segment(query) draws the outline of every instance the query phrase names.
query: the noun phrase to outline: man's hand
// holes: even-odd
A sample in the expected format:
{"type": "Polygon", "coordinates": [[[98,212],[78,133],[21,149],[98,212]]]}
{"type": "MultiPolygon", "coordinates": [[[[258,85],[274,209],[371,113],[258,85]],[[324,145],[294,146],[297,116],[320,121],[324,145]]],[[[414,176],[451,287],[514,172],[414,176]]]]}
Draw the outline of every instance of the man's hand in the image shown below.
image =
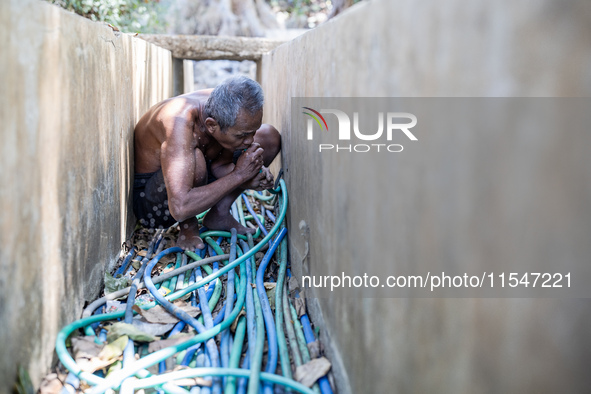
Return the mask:
{"type": "Polygon", "coordinates": [[[249,189],[253,190],[260,191],[267,189],[272,189],[274,185],[274,178],[272,174],[268,168],[263,166],[258,174],[251,179],[239,186],[244,189],[249,189]]]}
{"type": "Polygon", "coordinates": [[[260,172],[259,172],[263,166],[263,158],[262,156],[264,151],[258,143],[253,143],[244,152],[238,159],[235,166],[233,171],[240,175],[245,181],[250,180],[257,176],[260,172]]]}

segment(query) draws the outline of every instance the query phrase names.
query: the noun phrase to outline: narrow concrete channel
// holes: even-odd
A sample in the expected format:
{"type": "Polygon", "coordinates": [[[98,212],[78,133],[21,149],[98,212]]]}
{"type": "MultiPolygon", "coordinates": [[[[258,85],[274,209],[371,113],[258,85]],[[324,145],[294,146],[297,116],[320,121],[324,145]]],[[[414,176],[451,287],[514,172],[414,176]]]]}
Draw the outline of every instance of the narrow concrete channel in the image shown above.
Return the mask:
{"type": "Polygon", "coordinates": [[[120,262],[112,273],[105,273],[105,294],[85,307],[81,319],[62,329],[56,343],[56,351],[61,362],[56,372],[48,376],[42,384],[42,388],[81,392],[101,393],[111,389],[126,393],[149,388],[168,393],[258,393],[261,389],[266,393],[291,391],[305,393],[333,393],[329,379],[330,361],[323,356],[318,334],[308,316],[304,299],[300,297],[297,282],[292,278],[287,256],[287,229],[284,224],[288,198],[284,182],[272,193],[247,192],[237,199],[232,208],[232,214],[240,223],[257,230],[254,235],[238,235],[233,228],[232,232],[210,231],[202,225],[200,234],[208,246],[201,250],[185,251],[175,246],[178,234],[178,224],[167,229],[150,229],[138,227],[129,241],[123,245],[120,262]]]}

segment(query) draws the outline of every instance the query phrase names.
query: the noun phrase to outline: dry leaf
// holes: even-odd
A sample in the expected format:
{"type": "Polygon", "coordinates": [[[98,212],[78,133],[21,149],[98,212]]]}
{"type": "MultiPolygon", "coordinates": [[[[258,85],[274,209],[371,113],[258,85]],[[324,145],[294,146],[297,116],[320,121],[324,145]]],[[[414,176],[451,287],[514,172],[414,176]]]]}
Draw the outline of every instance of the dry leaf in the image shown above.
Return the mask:
{"type": "Polygon", "coordinates": [[[133,268],[136,272],[141,268],[142,262],[134,259],[131,264],[133,268]]]}
{"type": "Polygon", "coordinates": [[[310,358],[313,359],[318,358],[320,355],[320,343],[317,339],[316,341],[308,343],[307,346],[310,354],[310,358]]]}
{"type": "Polygon", "coordinates": [[[147,322],[144,318],[140,316],[136,316],[132,321],[133,326],[146,333],[155,336],[159,336],[163,335],[172,329],[176,323],[165,324],[151,323],[147,322]]]}
{"type": "Polygon", "coordinates": [[[127,345],[129,337],[125,336],[121,336],[111,343],[105,346],[101,351],[98,356],[102,360],[112,360],[116,359],[123,354],[124,349],[127,345]]]}
{"type": "Polygon", "coordinates": [[[62,382],[56,373],[48,374],[41,383],[39,390],[39,394],[59,394],[64,386],[62,382]]]}
{"type": "Polygon", "coordinates": [[[270,306],[273,311],[275,310],[275,297],[276,299],[275,293],[276,291],[275,286],[274,286],[269,289],[267,286],[267,284],[264,285],[269,304],[270,306]]]}
{"type": "Polygon", "coordinates": [[[105,360],[98,357],[103,348],[104,347],[94,342],[94,337],[78,337],[76,338],[72,338],[72,343],[76,362],[81,369],[86,372],[92,373],[98,370],[106,367],[113,363],[117,358],[105,360]]]}
{"type": "Polygon", "coordinates": [[[159,260],[158,265],[167,265],[171,263],[175,263],[176,261],[176,255],[175,253],[171,253],[164,256],[159,260]]]}
{"type": "Polygon", "coordinates": [[[86,336],[84,337],[75,337],[71,338],[74,356],[76,358],[88,358],[97,357],[101,350],[103,346],[99,344],[95,343],[95,338],[90,336],[86,336]]]}
{"type": "MultiPolygon", "coordinates": [[[[173,323],[177,323],[181,320],[175,316],[159,305],[147,310],[144,310],[134,305],[133,310],[139,313],[147,322],[152,323],[162,324],[173,323]]],[[[200,314],[200,308],[188,305],[183,306],[177,307],[182,310],[191,316],[194,317],[200,314]]]]}
{"type": "Polygon", "coordinates": [[[296,298],[294,304],[298,317],[300,317],[306,314],[306,309],[305,300],[302,298],[296,298]]]}
{"type": "Polygon", "coordinates": [[[121,276],[117,278],[113,277],[112,275],[105,271],[104,278],[104,287],[105,295],[115,292],[130,286],[131,284],[131,279],[125,276],[121,276]]]}
{"type": "Polygon", "coordinates": [[[240,316],[246,316],[246,312],[244,308],[239,312],[239,314],[238,315],[231,325],[230,330],[231,328],[231,332],[235,332],[236,330],[237,325],[240,318],[240,316]]]}
{"type": "Polygon", "coordinates": [[[295,380],[308,387],[311,388],[316,381],[321,377],[325,376],[331,368],[331,363],[324,357],[314,359],[305,364],[297,367],[294,376],[295,380]]]}
{"type": "Polygon", "coordinates": [[[293,276],[289,279],[288,284],[289,292],[291,293],[297,289],[299,288],[299,286],[296,278],[294,277],[296,276],[293,276]]]}
{"type": "Polygon", "coordinates": [[[138,239],[135,244],[136,250],[148,249],[147,248],[149,243],[142,239],[138,239]]]}
{"type": "Polygon", "coordinates": [[[110,343],[114,341],[118,338],[122,336],[127,336],[135,341],[144,342],[151,342],[157,339],[153,336],[142,331],[133,325],[121,322],[117,322],[108,327],[107,341],[110,343]]]}
{"type": "Polygon", "coordinates": [[[160,350],[167,347],[173,346],[179,343],[184,342],[193,337],[195,335],[185,333],[181,333],[173,336],[173,337],[163,340],[155,341],[150,343],[148,349],[150,353],[160,350]]]}

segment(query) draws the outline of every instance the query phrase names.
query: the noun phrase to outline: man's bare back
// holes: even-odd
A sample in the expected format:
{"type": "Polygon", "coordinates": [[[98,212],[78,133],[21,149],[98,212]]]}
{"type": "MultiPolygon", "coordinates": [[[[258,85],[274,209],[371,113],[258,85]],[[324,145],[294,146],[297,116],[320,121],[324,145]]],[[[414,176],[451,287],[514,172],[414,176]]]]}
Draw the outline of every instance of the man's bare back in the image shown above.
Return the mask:
{"type": "Polygon", "coordinates": [[[194,92],[171,98],[163,101],[155,105],[146,112],[140,119],[135,128],[135,169],[137,173],[144,173],[155,172],[161,168],[160,155],[161,147],[166,138],[166,129],[177,117],[184,118],[189,118],[189,126],[197,124],[203,117],[202,112],[204,105],[213,89],[207,89],[194,92]]]}
{"type": "Polygon", "coordinates": [[[230,206],[244,189],[261,190],[272,187],[273,178],[267,168],[280,150],[280,135],[274,127],[262,124],[262,92],[257,83],[241,76],[227,81],[215,89],[202,90],[169,99],[155,105],[140,119],[135,129],[135,154],[134,211],[141,222],[149,227],[168,226],[179,220],[181,230],[177,244],[186,249],[202,248],[204,242],[199,238],[196,215],[210,209],[204,220],[204,225],[211,229],[228,230],[233,227],[243,234],[251,231],[235,221],[229,213],[230,206]]]}

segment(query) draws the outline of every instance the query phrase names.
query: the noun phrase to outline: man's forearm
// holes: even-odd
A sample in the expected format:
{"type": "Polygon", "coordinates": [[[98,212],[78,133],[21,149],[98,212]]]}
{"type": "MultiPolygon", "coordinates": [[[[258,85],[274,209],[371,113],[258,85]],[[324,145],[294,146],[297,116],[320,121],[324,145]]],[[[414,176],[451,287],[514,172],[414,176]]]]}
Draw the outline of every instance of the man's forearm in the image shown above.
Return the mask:
{"type": "Polygon", "coordinates": [[[195,216],[203,212],[212,207],[224,197],[241,185],[245,180],[239,175],[233,171],[212,183],[198,187],[194,187],[185,193],[175,193],[179,195],[169,196],[169,207],[171,214],[176,220],[180,222],[195,216]]]}

